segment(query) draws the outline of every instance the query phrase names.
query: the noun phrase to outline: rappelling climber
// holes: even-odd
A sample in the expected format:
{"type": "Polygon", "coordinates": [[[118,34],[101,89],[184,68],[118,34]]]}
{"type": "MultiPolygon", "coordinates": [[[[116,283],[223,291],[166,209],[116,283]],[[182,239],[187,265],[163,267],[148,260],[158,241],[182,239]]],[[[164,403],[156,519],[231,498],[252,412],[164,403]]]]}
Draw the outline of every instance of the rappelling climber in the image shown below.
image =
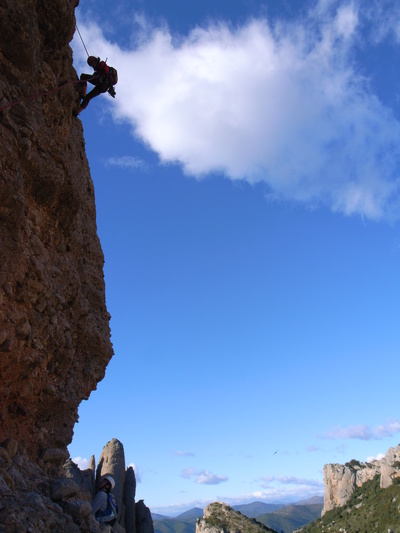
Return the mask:
{"type": "Polygon", "coordinates": [[[118,77],[116,69],[107,65],[105,61],[101,61],[99,57],[89,56],[87,62],[94,70],[94,74],[88,74],[82,73],[80,77],[81,83],[81,91],[80,89],[81,99],[80,106],[76,114],[77,115],[89,105],[90,100],[102,93],[108,92],[114,99],[116,94],[114,87],[118,81],[118,77]],[[88,82],[95,86],[87,95],[87,82],[88,82]]]}

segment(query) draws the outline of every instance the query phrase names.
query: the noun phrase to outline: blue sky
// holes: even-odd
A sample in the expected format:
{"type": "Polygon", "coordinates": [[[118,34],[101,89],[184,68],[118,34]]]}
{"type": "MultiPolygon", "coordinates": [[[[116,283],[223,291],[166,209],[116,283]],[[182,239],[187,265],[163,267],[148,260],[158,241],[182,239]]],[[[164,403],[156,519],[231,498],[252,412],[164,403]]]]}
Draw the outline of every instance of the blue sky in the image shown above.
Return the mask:
{"type": "MultiPolygon", "coordinates": [[[[115,354],[99,387],[81,406],[70,453],[83,466],[93,453],[98,460],[103,446],[114,436],[124,444],[127,464],[134,464],[138,481],[137,494],[156,513],[173,514],[220,499],[230,504],[254,501],[294,501],[323,492],[322,467],[327,463],[376,457],[399,442],[400,426],[398,403],[400,290],[398,280],[400,256],[399,198],[400,184],[400,85],[398,73],[400,44],[400,9],[394,1],[365,1],[147,0],[110,2],[82,0],[77,10],[78,26],[89,52],[105,59],[119,71],[116,100],[101,94],[81,115],[96,197],[98,230],[105,256],[106,295],[115,354]]],[[[77,72],[90,72],[81,41],[77,35],[72,44],[77,72]]]]}

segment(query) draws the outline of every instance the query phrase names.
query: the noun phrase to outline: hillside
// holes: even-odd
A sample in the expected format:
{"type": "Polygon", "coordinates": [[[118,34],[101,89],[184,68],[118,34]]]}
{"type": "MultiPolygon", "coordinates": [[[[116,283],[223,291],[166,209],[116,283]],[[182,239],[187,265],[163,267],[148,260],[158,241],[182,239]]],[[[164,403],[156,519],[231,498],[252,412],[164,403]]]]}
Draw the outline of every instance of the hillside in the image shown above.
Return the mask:
{"type": "Polygon", "coordinates": [[[396,532],[400,531],[400,478],[395,478],[391,486],[387,488],[380,488],[380,479],[378,474],[375,478],[366,482],[360,487],[355,490],[345,505],[326,512],[323,517],[301,529],[302,533],[319,533],[323,531],[340,531],[367,533],[382,532],[396,532]],[[332,528],[334,523],[334,530],[332,528]]]}
{"type": "Polygon", "coordinates": [[[220,502],[216,502],[209,505],[205,508],[203,518],[198,520],[196,524],[196,533],[216,533],[222,530],[226,533],[238,533],[236,532],[245,533],[276,533],[275,531],[260,523],[243,515],[226,504],[220,502]]]}
{"type": "MultiPolygon", "coordinates": [[[[323,498],[319,497],[315,497],[291,505],[275,504],[269,504],[262,502],[254,502],[233,506],[232,509],[239,512],[246,517],[251,519],[255,519],[262,524],[280,532],[289,533],[308,523],[313,521],[320,517],[323,505],[323,498]]],[[[194,508],[173,518],[153,514],[154,525],[155,533],[195,533],[197,518],[203,517],[203,510],[199,508],[194,508]]]]}
{"type": "Polygon", "coordinates": [[[269,504],[262,502],[257,501],[248,504],[244,504],[238,505],[233,506],[233,509],[240,512],[249,518],[256,518],[266,513],[271,513],[283,507],[283,504],[269,504]]]}
{"type": "Polygon", "coordinates": [[[258,521],[276,530],[286,533],[290,533],[303,526],[315,520],[321,516],[323,505],[321,502],[320,504],[298,505],[288,505],[272,513],[267,513],[256,518],[258,521]]]}
{"type": "Polygon", "coordinates": [[[203,509],[197,508],[193,508],[173,518],[165,517],[165,516],[153,514],[154,533],[195,533],[197,519],[203,517],[203,509]]]}

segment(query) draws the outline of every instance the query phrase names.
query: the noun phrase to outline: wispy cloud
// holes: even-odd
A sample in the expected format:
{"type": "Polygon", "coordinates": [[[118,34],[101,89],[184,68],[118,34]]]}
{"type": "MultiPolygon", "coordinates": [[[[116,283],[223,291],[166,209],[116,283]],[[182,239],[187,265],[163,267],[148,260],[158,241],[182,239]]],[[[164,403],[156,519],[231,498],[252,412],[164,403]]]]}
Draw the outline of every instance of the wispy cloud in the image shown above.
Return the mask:
{"type": "Polygon", "coordinates": [[[136,169],[146,169],[146,163],[142,160],[136,157],[132,156],[122,156],[120,157],[111,157],[105,160],[105,165],[110,167],[111,166],[120,167],[122,168],[135,170],[136,169]]]}
{"type": "Polygon", "coordinates": [[[328,439],[347,439],[370,440],[380,440],[394,435],[400,432],[400,421],[395,421],[384,425],[380,425],[373,427],[365,425],[356,425],[345,427],[337,427],[325,433],[324,437],[328,439]]]}
{"type": "Polygon", "coordinates": [[[130,463],[128,466],[133,468],[133,469],[135,473],[135,478],[137,483],[141,483],[142,480],[140,471],[139,470],[138,466],[134,463],[130,463]]]}
{"type": "MultiPolygon", "coordinates": [[[[332,210],[348,215],[357,214],[374,219],[397,216],[400,197],[399,165],[400,161],[400,124],[372,91],[355,60],[355,48],[362,38],[367,16],[357,2],[319,1],[313,11],[297,21],[272,24],[266,19],[253,20],[236,29],[222,23],[194,29],[188,36],[173,36],[167,27],[153,28],[143,25],[141,39],[129,49],[107,41],[98,26],[79,23],[92,47],[119,70],[116,100],[108,103],[115,106],[112,114],[118,119],[131,124],[133,133],[159,155],[161,161],[179,163],[187,174],[200,178],[209,173],[222,173],[233,180],[246,180],[251,183],[263,182],[270,198],[301,202],[311,206],[328,205],[332,210]]],[[[380,20],[369,18],[367,24],[383,27],[380,20]]],[[[83,51],[78,46],[76,57],[83,51]]],[[[134,157],[128,164],[136,164],[134,157]]]]}
{"type": "Polygon", "coordinates": [[[262,482],[262,487],[266,488],[273,484],[291,485],[307,487],[315,487],[319,488],[323,487],[323,483],[321,481],[305,478],[300,478],[292,476],[265,476],[260,478],[262,482]]]}
{"type": "Polygon", "coordinates": [[[194,457],[194,454],[192,452],[182,451],[175,451],[174,454],[175,455],[179,457],[194,457]]]}
{"type": "Polygon", "coordinates": [[[195,478],[195,482],[199,484],[213,485],[217,485],[224,482],[228,481],[228,477],[224,476],[217,475],[207,471],[208,470],[200,470],[190,468],[184,469],[181,473],[181,477],[189,479],[191,478],[195,478]]]}

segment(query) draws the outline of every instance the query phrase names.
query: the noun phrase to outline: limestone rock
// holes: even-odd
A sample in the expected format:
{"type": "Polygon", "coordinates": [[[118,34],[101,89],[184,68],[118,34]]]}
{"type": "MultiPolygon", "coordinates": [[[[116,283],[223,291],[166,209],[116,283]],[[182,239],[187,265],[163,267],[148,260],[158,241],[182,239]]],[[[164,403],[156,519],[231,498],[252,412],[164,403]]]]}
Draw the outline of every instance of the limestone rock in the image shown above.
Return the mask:
{"type": "Polygon", "coordinates": [[[382,460],[375,460],[369,463],[363,463],[356,461],[352,461],[344,465],[336,464],[329,464],[325,465],[323,470],[325,489],[324,505],[322,515],[328,511],[336,507],[345,505],[348,500],[355,489],[361,486],[367,481],[373,479],[376,475],[380,475],[380,484],[381,488],[386,488],[393,483],[393,477],[400,477],[400,445],[394,448],[390,448],[385,456],[382,460]]]}
{"type": "Polygon", "coordinates": [[[66,478],[70,478],[80,487],[80,497],[91,500],[94,496],[94,469],[91,468],[81,471],[77,465],[69,458],[64,465],[64,470],[66,478]]]}
{"type": "Polygon", "coordinates": [[[125,477],[124,495],[125,513],[125,528],[127,533],[136,533],[136,527],[135,523],[136,519],[135,514],[135,503],[136,483],[136,479],[134,470],[132,467],[128,467],[125,477]]]}
{"type": "Polygon", "coordinates": [[[149,508],[144,504],[144,500],[139,500],[135,506],[136,528],[136,533],[154,533],[154,528],[151,513],[149,508]]]}
{"type": "Polygon", "coordinates": [[[228,505],[222,502],[215,502],[210,504],[204,509],[203,518],[196,521],[196,533],[239,533],[264,533],[268,532],[275,533],[274,531],[263,524],[258,522],[254,519],[251,519],[234,510],[228,505]]]}
{"type": "MultiPolygon", "coordinates": [[[[115,495],[119,509],[120,516],[124,517],[125,511],[123,500],[123,493],[125,481],[125,459],[124,448],[121,442],[117,439],[113,438],[105,445],[102,451],[97,468],[96,477],[96,488],[103,475],[109,474],[114,478],[116,485],[112,492],[115,495]]],[[[124,520],[121,524],[124,525],[124,520]]]]}

